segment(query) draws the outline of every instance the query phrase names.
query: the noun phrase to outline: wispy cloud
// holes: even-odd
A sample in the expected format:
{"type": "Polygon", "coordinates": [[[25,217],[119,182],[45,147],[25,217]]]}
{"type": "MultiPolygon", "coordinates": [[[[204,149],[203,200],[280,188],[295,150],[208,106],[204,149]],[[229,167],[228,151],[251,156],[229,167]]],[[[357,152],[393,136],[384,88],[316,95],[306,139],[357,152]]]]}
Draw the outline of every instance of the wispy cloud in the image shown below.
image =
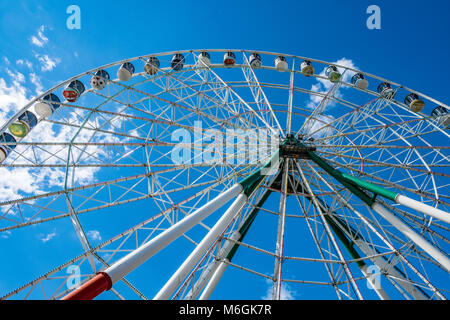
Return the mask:
{"type": "Polygon", "coordinates": [[[58,58],[52,58],[47,55],[41,55],[36,53],[35,56],[36,59],[40,62],[41,66],[41,70],[45,72],[45,71],[49,71],[53,70],[56,66],[56,65],[60,63],[62,61],[58,58]]]}
{"type": "Polygon", "coordinates": [[[1,238],[6,239],[11,235],[11,231],[7,230],[5,232],[4,230],[1,234],[1,238]]]}
{"type": "Polygon", "coordinates": [[[33,35],[30,39],[31,43],[36,46],[41,47],[42,47],[49,42],[48,36],[47,38],[44,33],[45,29],[45,26],[43,25],[38,29],[37,34],[38,35],[33,35]]]}
{"type": "Polygon", "coordinates": [[[99,231],[95,230],[91,230],[86,233],[88,234],[86,234],[89,239],[95,241],[101,241],[101,239],[102,239],[99,231]]]}
{"type": "Polygon", "coordinates": [[[16,65],[20,66],[24,66],[24,65],[28,67],[31,71],[33,66],[32,63],[30,61],[21,59],[17,59],[19,60],[16,60],[16,65]]]}
{"type": "Polygon", "coordinates": [[[30,81],[34,84],[36,88],[35,89],[37,95],[39,95],[43,93],[43,86],[41,82],[39,77],[34,73],[30,73],[30,81]]]}
{"type": "Polygon", "coordinates": [[[44,243],[48,242],[49,241],[55,237],[57,235],[56,232],[51,232],[53,233],[50,233],[44,236],[41,236],[40,240],[44,243]]]}
{"type": "MultiPolygon", "coordinates": [[[[296,291],[292,290],[289,286],[284,283],[281,285],[280,300],[294,300],[295,298],[296,291]]],[[[268,286],[268,288],[265,296],[262,297],[262,300],[272,300],[273,290],[273,282],[267,279],[266,278],[266,282],[268,286]]]]}
{"type": "Polygon", "coordinates": [[[19,71],[14,72],[7,68],[6,69],[6,70],[8,74],[13,81],[16,81],[20,83],[24,83],[25,81],[25,77],[22,73],[18,72],[19,71]]]}

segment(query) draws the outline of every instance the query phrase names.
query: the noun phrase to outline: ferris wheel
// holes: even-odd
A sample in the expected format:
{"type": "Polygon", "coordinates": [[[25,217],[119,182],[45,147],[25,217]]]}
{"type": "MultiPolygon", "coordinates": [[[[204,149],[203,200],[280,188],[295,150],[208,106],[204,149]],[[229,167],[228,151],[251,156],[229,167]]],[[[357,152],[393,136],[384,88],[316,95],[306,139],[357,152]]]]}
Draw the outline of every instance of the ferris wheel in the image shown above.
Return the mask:
{"type": "Polygon", "coordinates": [[[313,299],[447,299],[450,288],[450,242],[449,106],[419,92],[349,66],[294,55],[248,50],[212,50],[180,50],[137,57],[101,66],[62,82],[31,101],[0,127],[0,167],[14,175],[28,177],[35,188],[23,188],[19,195],[0,203],[0,234],[8,238],[10,250],[3,260],[18,272],[0,275],[0,279],[15,279],[16,287],[0,293],[3,299],[172,299],[233,299],[242,297],[252,299],[284,299],[287,291],[302,293],[290,298],[313,299]],[[35,235],[53,230],[52,251],[23,263],[40,244],[35,235]]]}

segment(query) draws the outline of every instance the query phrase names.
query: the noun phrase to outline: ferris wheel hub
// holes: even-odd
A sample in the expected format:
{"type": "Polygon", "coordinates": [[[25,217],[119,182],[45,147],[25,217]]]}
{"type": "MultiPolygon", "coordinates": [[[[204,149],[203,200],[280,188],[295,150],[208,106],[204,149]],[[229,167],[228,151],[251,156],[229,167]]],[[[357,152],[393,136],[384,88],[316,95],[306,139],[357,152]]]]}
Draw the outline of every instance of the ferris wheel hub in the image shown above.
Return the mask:
{"type": "Polygon", "coordinates": [[[316,151],[316,147],[309,145],[305,145],[301,144],[299,140],[292,134],[288,134],[285,140],[281,143],[279,147],[281,152],[281,156],[284,158],[303,159],[310,159],[308,151],[316,151]]]}

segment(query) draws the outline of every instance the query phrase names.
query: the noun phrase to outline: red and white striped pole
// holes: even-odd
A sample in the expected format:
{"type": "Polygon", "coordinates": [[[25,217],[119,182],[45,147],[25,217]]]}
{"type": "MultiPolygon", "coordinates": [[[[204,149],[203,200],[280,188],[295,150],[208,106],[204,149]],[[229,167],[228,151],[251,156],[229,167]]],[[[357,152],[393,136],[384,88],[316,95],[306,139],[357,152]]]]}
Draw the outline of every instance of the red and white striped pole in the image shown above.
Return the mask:
{"type": "Polygon", "coordinates": [[[121,279],[168,245],[226,203],[240,194],[243,189],[242,184],[236,183],[235,185],[192,213],[181,220],[145,244],[119,260],[87,282],[61,299],[64,300],[90,300],[107,290],[111,289],[112,285],[121,279]]]}
{"type": "Polygon", "coordinates": [[[62,300],[92,300],[101,293],[108,290],[112,289],[112,282],[110,276],[105,272],[100,272],[93,278],[75,290],[63,297],[62,300]]]}

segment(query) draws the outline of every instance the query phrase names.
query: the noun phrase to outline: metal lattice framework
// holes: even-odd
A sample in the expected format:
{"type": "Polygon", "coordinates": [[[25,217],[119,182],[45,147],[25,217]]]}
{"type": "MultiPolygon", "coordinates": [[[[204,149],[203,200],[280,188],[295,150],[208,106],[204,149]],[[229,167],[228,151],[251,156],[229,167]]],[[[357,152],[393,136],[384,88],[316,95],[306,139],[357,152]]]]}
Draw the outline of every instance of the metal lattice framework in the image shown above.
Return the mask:
{"type": "MultiPolygon", "coordinates": [[[[268,287],[270,298],[281,299],[286,288],[301,292],[304,299],[334,296],[340,299],[447,299],[450,290],[449,271],[449,135],[440,118],[429,116],[432,106],[449,106],[394,82],[349,67],[298,56],[258,51],[263,65],[255,68],[250,61],[251,50],[219,50],[215,49],[168,52],[119,61],[86,72],[57,85],[33,100],[1,127],[0,135],[25,112],[50,93],[59,94],[65,86],[76,79],[86,84],[86,90],[76,102],[62,101],[51,117],[39,119],[38,125],[24,138],[20,140],[0,167],[13,173],[25,170],[40,188],[0,203],[0,233],[25,247],[30,234],[51,230],[73,230],[58,240],[62,255],[38,262],[42,275],[10,292],[0,292],[4,299],[60,299],[73,292],[71,267],[77,267],[83,288],[104,274],[113,285],[107,298],[130,299],[208,299],[216,287],[234,283],[226,298],[235,299],[233,292],[259,282],[268,287]],[[398,97],[414,92],[427,103],[423,112],[414,112],[402,101],[384,97],[370,89],[361,89],[345,79],[356,73],[362,73],[372,86],[382,82],[389,82],[398,97]],[[104,90],[87,89],[88,83],[97,70],[105,70],[112,74],[126,61],[137,67],[132,79],[126,82],[111,78],[104,90]],[[324,72],[306,76],[299,69],[304,59],[311,61],[318,71],[335,64],[343,76],[340,81],[331,84],[324,72]],[[190,161],[174,164],[173,149],[181,146],[192,148],[190,161]],[[259,173],[274,151],[279,157],[275,171],[264,176],[259,173]],[[157,57],[161,63],[157,73],[151,76],[143,70],[148,57],[157,57]],[[181,70],[173,70],[170,65],[173,54],[183,54],[186,62],[181,70]],[[277,55],[285,57],[289,68],[280,73],[272,64],[277,55]],[[226,66],[221,62],[224,52],[232,52],[237,56],[235,65],[226,66]],[[189,132],[191,139],[184,145],[180,144],[175,132],[189,132]],[[276,149],[260,142],[279,133],[276,149]],[[203,64],[198,57],[204,50],[211,54],[211,64],[203,64]],[[88,236],[89,229],[99,230],[103,241],[88,236]],[[227,137],[236,148],[219,148],[227,137]],[[259,132],[259,140],[247,132],[259,132]],[[250,161],[262,155],[264,161],[250,161]]],[[[8,264],[23,264],[17,257],[4,257],[8,264]]],[[[18,280],[23,281],[22,273],[0,275],[18,280]]],[[[261,298],[266,294],[256,290],[251,299],[261,298]]]]}

